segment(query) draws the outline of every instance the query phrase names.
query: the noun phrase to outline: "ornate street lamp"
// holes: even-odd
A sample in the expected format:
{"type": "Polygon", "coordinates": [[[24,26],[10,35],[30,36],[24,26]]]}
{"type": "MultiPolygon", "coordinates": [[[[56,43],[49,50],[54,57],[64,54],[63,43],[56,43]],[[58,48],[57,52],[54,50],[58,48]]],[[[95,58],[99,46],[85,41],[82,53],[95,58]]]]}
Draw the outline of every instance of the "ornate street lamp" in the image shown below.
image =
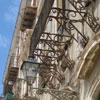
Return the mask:
{"type": "Polygon", "coordinates": [[[39,66],[40,68],[40,63],[37,62],[35,58],[36,57],[29,57],[24,61],[23,62],[21,68],[21,69],[23,73],[24,78],[25,80],[30,79],[31,79],[35,80],[38,72],[39,66]]]}
{"type": "Polygon", "coordinates": [[[21,68],[23,75],[24,80],[27,82],[27,87],[25,97],[28,97],[28,87],[29,83],[31,86],[34,82],[37,76],[38,70],[40,66],[40,63],[37,62],[35,58],[36,57],[28,57],[24,62],[23,60],[23,64],[22,62],[21,68]]]}

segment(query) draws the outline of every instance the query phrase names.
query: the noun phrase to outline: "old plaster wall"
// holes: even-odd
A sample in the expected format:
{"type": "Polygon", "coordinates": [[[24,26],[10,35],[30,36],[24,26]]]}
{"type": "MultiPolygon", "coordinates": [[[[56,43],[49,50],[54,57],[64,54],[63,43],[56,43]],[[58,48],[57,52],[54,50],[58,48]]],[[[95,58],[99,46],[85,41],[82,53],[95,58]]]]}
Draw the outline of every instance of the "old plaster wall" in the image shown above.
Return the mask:
{"type": "MultiPolygon", "coordinates": [[[[90,64],[88,64],[87,68],[88,66],[90,71],[91,70],[91,71],[90,75],[88,72],[89,76],[90,77],[85,78],[81,78],[80,81],[80,99],[83,100],[100,100],[97,98],[100,98],[99,93],[100,95],[100,57],[99,53],[100,54],[99,50],[94,56],[95,58],[98,57],[96,60],[94,66],[93,64],[93,68],[92,70],[91,67],[93,62],[92,60],[90,64]]],[[[100,0],[96,0],[96,2],[94,6],[93,7],[93,12],[99,24],[100,24],[100,0]]],[[[95,34],[90,32],[89,30],[86,30],[86,33],[90,35],[91,38],[90,39],[91,42],[92,37],[96,35],[95,34]]],[[[100,48],[100,42],[94,49],[93,47],[93,52],[91,52],[91,56],[95,51],[95,50],[100,48]]],[[[97,36],[98,40],[100,37],[98,36],[97,36]]],[[[93,58],[89,57],[87,58],[91,59],[93,58]]],[[[87,62],[89,62],[88,59],[87,62]]],[[[85,70],[84,68],[83,72],[85,70]]]]}

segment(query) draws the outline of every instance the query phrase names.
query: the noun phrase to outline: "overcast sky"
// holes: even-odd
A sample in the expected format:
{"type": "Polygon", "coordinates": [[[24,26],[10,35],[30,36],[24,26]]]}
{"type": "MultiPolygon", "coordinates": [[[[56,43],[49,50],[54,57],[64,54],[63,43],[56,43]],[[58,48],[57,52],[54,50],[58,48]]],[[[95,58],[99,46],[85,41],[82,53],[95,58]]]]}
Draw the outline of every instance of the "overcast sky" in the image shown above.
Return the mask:
{"type": "Polygon", "coordinates": [[[12,37],[14,30],[15,25],[18,12],[20,1],[21,0],[0,0],[0,94],[1,96],[3,92],[3,88],[2,81],[4,72],[7,60],[9,49],[12,38],[12,37]]]}

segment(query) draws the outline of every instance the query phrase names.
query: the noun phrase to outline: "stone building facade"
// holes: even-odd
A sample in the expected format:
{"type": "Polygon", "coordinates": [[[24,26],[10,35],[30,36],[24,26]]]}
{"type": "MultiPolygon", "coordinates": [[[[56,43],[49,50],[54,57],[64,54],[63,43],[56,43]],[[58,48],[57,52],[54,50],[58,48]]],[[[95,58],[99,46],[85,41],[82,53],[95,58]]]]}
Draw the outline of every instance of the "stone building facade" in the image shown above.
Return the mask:
{"type": "Polygon", "coordinates": [[[100,70],[100,56],[100,17],[100,11],[99,13],[100,5],[100,0],[22,0],[21,2],[17,19],[15,29],[7,62],[3,79],[4,89],[4,96],[8,92],[13,92],[14,96],[14,99],[18,100],[22,99],[26,99],[53,100],[58,100],[56,99],[63,100],[99,100],[100,98],[100,70]],[[35,82],[31,84],[31,86],[27,89],[27,82],[24,78],[21,68],[23,62],[30,55],[35,57],[35,58],[40,65],[37,76],[36,77],[35,82]],[[26,95],[27,90],[29,94],[26,95]]]}

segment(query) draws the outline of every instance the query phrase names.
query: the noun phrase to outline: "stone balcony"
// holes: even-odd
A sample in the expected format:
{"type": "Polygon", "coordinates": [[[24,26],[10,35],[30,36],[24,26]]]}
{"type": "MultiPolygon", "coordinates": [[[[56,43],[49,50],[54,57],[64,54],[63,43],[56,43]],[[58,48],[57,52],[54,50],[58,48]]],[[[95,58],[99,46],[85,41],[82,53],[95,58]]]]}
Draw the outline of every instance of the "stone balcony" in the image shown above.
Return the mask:
{"type": "Polygon", "coordinates": [[[26,6],[24,11],[24,15],[23,16],[21,25],[20,29],[21,31],[25,31],[27,29],[32,29],[32,26],[36,16],[37,11],[37,7],[27,6],[26,6]]]}

